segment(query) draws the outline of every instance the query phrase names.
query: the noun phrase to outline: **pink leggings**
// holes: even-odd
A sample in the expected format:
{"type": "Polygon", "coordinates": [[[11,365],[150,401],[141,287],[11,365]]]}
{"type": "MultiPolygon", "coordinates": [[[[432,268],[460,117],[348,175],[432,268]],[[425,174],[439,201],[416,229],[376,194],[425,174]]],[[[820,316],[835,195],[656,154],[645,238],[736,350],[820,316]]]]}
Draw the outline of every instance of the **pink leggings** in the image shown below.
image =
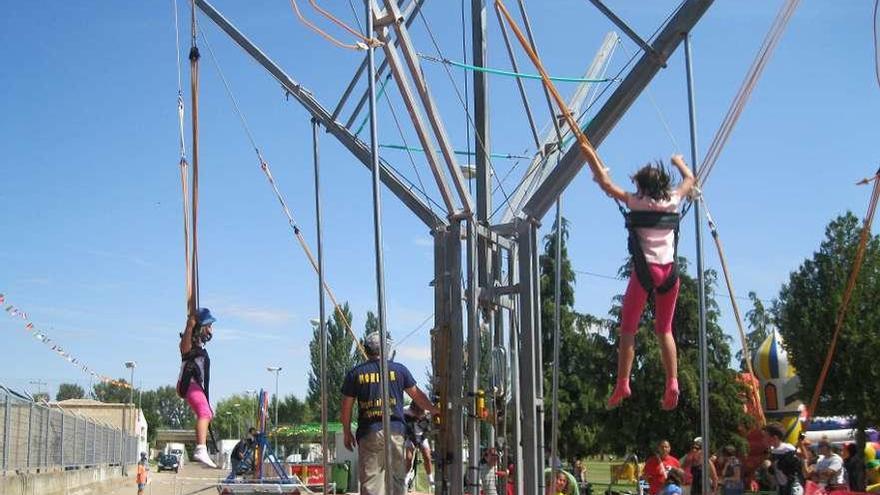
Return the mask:
{"type": "Polygon", "coordinates": [[[189,386],[186,395],[186,400],[198,419],[207,419],[209,420],[213,418],[213,413],[204,391],[198,383],[192,382],[189,386]]]}
{"type": "MultiPolygon", "coordinates": [[[[621,334],[636,334],[641,316],[648,298],[648,294],[639,282],[637,275],[633,271],[630,276],[628,286],[623,300],[621,326],[621,334]]],[[[677,298],[679,291],[680,281],[676,281],[675,285],[668,291],[662,294],[655,291],[655,333],[660,334],[672,332],[672,324],[677,298]]],[[[662,265],[649,263],[648,267],[655,286],[662,284],[673,267],[672,263],[662,265]]]]}

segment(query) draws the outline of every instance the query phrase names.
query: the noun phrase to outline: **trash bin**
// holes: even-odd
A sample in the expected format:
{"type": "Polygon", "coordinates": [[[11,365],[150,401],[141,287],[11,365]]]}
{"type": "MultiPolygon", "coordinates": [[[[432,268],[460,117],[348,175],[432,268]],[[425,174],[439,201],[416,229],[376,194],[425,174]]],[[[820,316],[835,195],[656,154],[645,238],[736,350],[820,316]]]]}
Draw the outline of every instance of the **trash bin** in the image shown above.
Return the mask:
{"type": "Polygon", "coordinates": [[[350,461],[344,461],[346,462],[333,464],[331,468],[331,481],[335,484],[337,493],[345,493],[349,491],[350,484],[351,468],[350,461]]]}

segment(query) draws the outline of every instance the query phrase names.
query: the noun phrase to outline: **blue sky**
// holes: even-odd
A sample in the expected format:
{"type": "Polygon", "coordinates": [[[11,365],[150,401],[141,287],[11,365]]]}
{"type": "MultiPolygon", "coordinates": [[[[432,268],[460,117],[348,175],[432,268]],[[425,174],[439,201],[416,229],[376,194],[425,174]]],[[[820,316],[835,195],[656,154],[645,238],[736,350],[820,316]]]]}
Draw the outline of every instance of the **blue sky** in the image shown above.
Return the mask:
{"type": "MultiPolygon", "coordinates": [[[[0,198],[4,232],[0,253],[0,290],[40,328],[101,374],[125,376],[122,361],[138,360],[136,383],[148,388],[174,383],[178,369],[177,336],[186,318],[176,111],[177,74],[171,1],[134,3],[82,2],[4,2],[0,33],[4,69],[0,74],[0,125],[4,159],[0,198]]],[[[737,290],[772,299],[790,272],[819,245],[826,222],[848,209],[862,216],[869,192],[852,184],[876,169],[880,93],[874,78],[871,6],[866,2],[802,2],[704,190],[725,243],[737,290]]],[[[214,398],[251,388],[274,386],[265,365],[282,364],[281,391],[305,395],[310,321],[317,313],[317,279],[292,236],[236,118],[207,50],[202,42],[201,300],[218,316],[212,349],[214,398]]],[[[304,110],[286,98],[275,82],[203,17],[201,23],[257,139],[309,242],[315,245],[309,120],[304,110]]],[[[358,331],[375,300],[369,173],[328,135],[322,137],[327,278],[340,298],[351,302],[358,331]]],[[[781,2],[717,2],[693,33],[700,151],[707,147],[781,2]]],[[[287,2],[216,0],[215,5],[329,108],[333,107],[363,54],[335,48],[297,22],[287,2]]],[[[427,228],[385,191],[383,197],[389,329],[400,338],[432,314],[432,250],[427,228]]],[[[564,215],[573,223],[569,249],[576,270],[612,275],[625,258],[625,235],[617,209],[582,173],[564,194],[564,215]]],[[[580,75],[611,24],[584,0],[529,1],[536,36],[548,69],[559,75],[580,75]]],[[[643,94],[599,150],[620,183],[641,164],[676,152],[649,99],[643,94]]],[[[88,379],[23,331],[21,322],[3,315],[0,321],[5,384],[32,390],[31,380],[47,381],[51,390],[64,381],[89,385],[88,379]]],[[[526,121],[512,80],[491,78],[492,150],[505,153],[533,153],[526,121]]],[[[679,50],[649,88],[680,146],[687,147],[687,113],[682,56],[679,50]]],[[[466,148],[467,120],[442,66],[423,64],[456,148],[466,148]]],[[[459,2],[428,1],[424,12],[447,58],[462,60],[459,2]]],[[[624,282],[580,274],[577,286],[577,309],[604,316],[624,282]]],[[[673,2],[634,3],[617,0],[607,3],[645,37],[678,5],[673,2]]],[[[400,345],[399,357],[422,379],[428,350],[428,324],[400,345]]],[[[490,16],[490,65],[509,67],[494,17],[490,16]]],[[[401,144],[385,101],[380,106],[380,143],[401,144]]],[[[420,20],[411,29],[419,51],[436,54],[420,20]]],[[[384,155],[411,180],[416,178],[405,154],[390,150],[384,155]]],[[[538,82],[527,83],[540,123],[547,119],[538,82]]],[[[626,39],[610,64],[617,71],[637,48],[626,39]]],[[[694,259],[693,223],[683,226],[682,255],[694,259]]],[[[321,4],[353,23],[347,1],[327,0],[321,4]]],[[[728,303],[721,299],[726,331],[735,334],[728,303]]],[[[495,159],[497,174],[504,175],[516,162],[495,159]]],[[[504,188],[511,191],[526,164],[521,163],[504,188]]],[[[415,158],[424,181],[431,179],[422,157],[415,158]]],[[[395,91],[389,93],[400,117],[406,117],[395,91]]],[[[707,245],[707,265],[718,267],[714,251],[707,245]]],[[[187,27],[187,10],[181,7],[181,27],[187,27]]],[[[463,73],[454,71],[455,84],[462,85],[463,73]]],[[[406,141],[417,142],[407,123],[406,141]]]]}

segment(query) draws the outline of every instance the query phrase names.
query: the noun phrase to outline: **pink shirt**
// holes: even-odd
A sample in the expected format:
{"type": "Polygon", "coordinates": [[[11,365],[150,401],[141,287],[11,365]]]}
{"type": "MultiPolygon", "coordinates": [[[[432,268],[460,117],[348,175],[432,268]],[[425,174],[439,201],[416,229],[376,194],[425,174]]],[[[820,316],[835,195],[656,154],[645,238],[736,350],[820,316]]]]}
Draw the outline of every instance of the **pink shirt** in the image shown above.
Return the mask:
{"type": "MultiPolygon", "coordinates": [[[[648,263],[664,265],[674,262],[674,230],[666,228],[635,228],[646,259],[648,263]]],[[[681,198],[676,192],[671,192],[669,200],[657,201],[648,197],[638,196],[632,192],[627,194],[626,206],[633,211],[659,211],[671,213],[677,213],[681,198]]]]}

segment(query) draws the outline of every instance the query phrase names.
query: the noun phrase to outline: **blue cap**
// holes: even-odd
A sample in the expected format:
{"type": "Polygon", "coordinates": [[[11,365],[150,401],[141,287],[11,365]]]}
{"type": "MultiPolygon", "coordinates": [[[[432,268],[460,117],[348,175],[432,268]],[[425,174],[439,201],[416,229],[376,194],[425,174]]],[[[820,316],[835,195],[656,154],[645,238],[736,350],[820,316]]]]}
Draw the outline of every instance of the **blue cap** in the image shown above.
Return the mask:
{"type": "Polygon", "coordinates": [[[200,325],[209,325],[215,322],[216,320],[212,315],[209,309],[204,307],[197,309],[197,318],[200,325]]]}
{"type": "Polygon", "coordinates": [[[679,495],[683,493],[681,488],[679,486],[675,485],[666,485],[663,491],[664,495],[679,495]]]}

